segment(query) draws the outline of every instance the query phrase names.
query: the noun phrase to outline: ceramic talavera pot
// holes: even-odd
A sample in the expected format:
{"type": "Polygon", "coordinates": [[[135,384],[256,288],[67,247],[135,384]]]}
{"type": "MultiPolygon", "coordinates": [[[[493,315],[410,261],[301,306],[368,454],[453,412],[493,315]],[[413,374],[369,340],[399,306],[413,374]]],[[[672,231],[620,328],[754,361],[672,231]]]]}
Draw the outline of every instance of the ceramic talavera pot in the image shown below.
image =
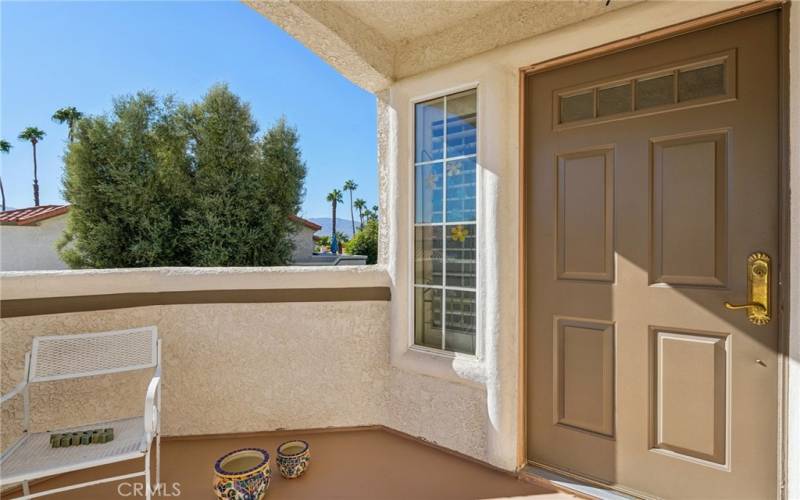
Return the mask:
{"type": "Polygon", "coordinates": [[[219,499],[248,500],[261,500],[264,496],[269,485],[271,473],[269,461],[270,455],[266,450],[258,448],[243,448],[228,453],[217,460],[214,467],[214,478],[213,485],[215,494],[219,499]]]}
{"type": "Polygon", "coordinates": [[[291,479],[301,476],[309,466],[311,458],[311,454],[309,445],[306,441],[298,440],[283,442],[278,448],[276,461],[280,472],[284,478],[291,479]]]}

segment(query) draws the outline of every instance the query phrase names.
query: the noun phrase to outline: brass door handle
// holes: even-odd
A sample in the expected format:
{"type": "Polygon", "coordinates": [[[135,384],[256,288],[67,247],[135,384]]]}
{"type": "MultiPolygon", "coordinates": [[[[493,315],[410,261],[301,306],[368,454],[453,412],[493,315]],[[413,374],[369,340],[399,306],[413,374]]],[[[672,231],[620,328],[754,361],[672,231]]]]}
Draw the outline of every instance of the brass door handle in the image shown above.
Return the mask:
{"type": "Polygon", "coordinates": [[[737,305],[732,304],[728,302],[725,302],[725,307],[730,310],[734,310],[754,308],[763,313],[767,310],[762,304],[756,303],[752,303],[737,305]]]}
{"type": "Polygon", "coordinates": [[[753,323],[759,325],[766,325],[771,320],[769,305],[769,289],[771,269],[770,257],[766,254],[761,252],[755,252],[748,257],[747,269],[748,283],[748,303],[737,305],[726,302],[724,304],[727,309],[732,310],[746,309],[748,318],[753,323]]]}

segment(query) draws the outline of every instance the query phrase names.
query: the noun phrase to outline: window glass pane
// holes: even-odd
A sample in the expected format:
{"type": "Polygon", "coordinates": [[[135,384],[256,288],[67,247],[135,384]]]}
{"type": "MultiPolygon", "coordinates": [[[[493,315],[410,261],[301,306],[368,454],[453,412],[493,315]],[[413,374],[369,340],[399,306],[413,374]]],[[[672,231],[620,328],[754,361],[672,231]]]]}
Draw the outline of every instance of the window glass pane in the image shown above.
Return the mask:
{"type": "Polygon", "coordinates": [[[589,92],[584,93],[568,97],[560,97],[560,122],[563,123],[585,119],[593,118],[593,94],[590,90],[589,92]]]}
{"type": "Polygon", "coordinates": [[[725,77],[724,64],[717,64],[710,66],[683,71],[679,71],[678,78],[678,93],[679,101],[683,101],[724,94],[725,92],[725,77]]]}
{"type": "Polygon", "coordinates": [[[416,166],[415,183],[415,219],[416,223],[423,223],[442,222],[443,210],[443,168],[442,163],[434,163],[416,166]]]}
{"type": "Polygon", "coordinates": [[[442,345],[442,330],[441,326],[442,316],[442,292],[438,289],[415,287],[415,344],[434,348],[441,349],[442,345]]]}
{"type": "Polygon", "coordinates": [[[447,157],[453,157],[474,154],[476,153],[476,90],[472,90],[447,97],[447,157]]]}
{"type": "Polygon", "coordinates": [[[416,150],[415,159],[416,162],[422,162],[442,159],[443,155],[444,113],[444,98],[416,104],[415,117],[415,146],[416,150]]]}
{"type": "Polygon", "coordinates": [[[476,223],[477,165],[475,156],[477,140],[477,93],[475,89],[417,104],[415,110],[415,170],[414,287],[414,343],[421,346],[471,354],[475,354],[476,272],[476,223]],[[456,287],[469,289],[454,291],[447,287],[456,287]],[[444,336],[448,336],[448,346],[443,345],[444,336]],[[444,319],[445,308],[450,319],[444,319]],[[450,302],[446,309],[445,296],[450,302]]]}
{"type": "Polygon", "coordinates": [[[622,85],[598,90],[598,116],[606,116],[631,111],[631,85],[628,83],[622,85]]]}
{"type": "Polygon", "coordinates": [[[446,285],[470,288],[476,288],[476,228],[475,224],[446,225],[446,285]]]}
{"type": "Polygon", "coordinates": [[[448,162],[446,167],[447,201],[447,207],[446,222],[474,221],[476,217],[476,159],[472,157],[448,162]]]}
{"type": "Polygon", "coordinates": [[[419,226],[415,228],[415,284],[442,285],[442,270],[443,265],[442,256],[443,252],[442,229],[441,225],[435,226],[419,226]]]}
{"type": "Polygon", "coordinates": [[[641,109],[670,104],[674,104],[674,75],[670,74],[636,81],[636,108],[641,109]]]}
{"type": "Polygon", "coordinates": [[[446,290],[446,317],[445,350],[474,355],[476,350],[476,292],[446,290]]]}

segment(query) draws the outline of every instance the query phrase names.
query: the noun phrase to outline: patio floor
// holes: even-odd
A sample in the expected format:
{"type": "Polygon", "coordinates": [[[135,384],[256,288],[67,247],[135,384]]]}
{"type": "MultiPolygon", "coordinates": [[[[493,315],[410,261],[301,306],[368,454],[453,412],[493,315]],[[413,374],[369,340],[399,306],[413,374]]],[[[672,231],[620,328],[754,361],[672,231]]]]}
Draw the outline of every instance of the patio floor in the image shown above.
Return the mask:
{"type": "MultiPolygon", "coordinates": [[[[270,450],[273,475],[266,499],[491,499],[515,497],[529,497],[533,500],[565,499],[574,497],[519,480],[514,476],[454,455],[401,435],[381,429],[339,431],[282,432],[208,438],[166,439],[162,442],[162,467],[161,482],[167,485],[166,491],[174,498],[197,499],[214,499],[211,487],[213,462],[229,450],[252,446],[270,450]],[[297,480],[285,480],[278,474],[273,452],[280,443],[290,439],[305,439],[311,444],[313,462],[305,475],[297,480]],[[169,489],[173,483],[178,483],[180,495],[169,489]]],[[[58,476],[33,485],[30,489],[35,492],[101,477],[131,472],[142,466],[138,460],[58,476]]],[[[56,500],[121,498],[116,482],[45,497],[56,500]]],[[[130,488],[123,487],[122,492],[130,497],[130,488]]],[[[18,493],[7,496],[13,499],[18,493]]]]}

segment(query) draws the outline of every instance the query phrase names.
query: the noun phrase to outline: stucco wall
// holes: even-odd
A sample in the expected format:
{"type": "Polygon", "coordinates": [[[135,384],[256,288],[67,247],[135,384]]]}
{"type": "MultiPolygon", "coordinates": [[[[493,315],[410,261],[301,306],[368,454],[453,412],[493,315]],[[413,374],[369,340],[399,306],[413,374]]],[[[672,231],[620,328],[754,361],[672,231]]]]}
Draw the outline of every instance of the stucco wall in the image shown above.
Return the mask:
{"type": "Polygon", "coordinates": [[[313,238],[315,231],[312,229],[302,225],[298,225],[298,230],[293,236],[293,240],[295,247],[293,253],[293,262],[306,262],[311,260],[315,245],[313,238]]]}
{"type": "Polygon", "coordinates": [[[59,257],[55,246],[66,227],[67,215],[64,215],[45,220],[37,225],[25,226],[0,225],[0,270],[5,271],[32,270],[48,270],[67,269],[68,267],[59,257]]]}
{"type": "MultiPolygon", "coordinates": [[[[328,302],[324,303],[230,304],[162,306],[2,319],[1,324],[3,392],[9,391],[22,375],[24,353],[30,350],[33,336],[102,331],[156,324],[163,342],[163,430],[166,435],[207,434],[337,426],[373,425],[382,423],[386,405],[385,390],[388,372],[387,338],[388,306],[387,302],[328,302]]],[[[74,381],[32,385],[33,429],[37,430],[141,414],[148,375],[121,374],[74,381]]],[[[3,436],[18,430],[8,424],[21,416],[21,402],[16,402],[3,412],[3,436]]]]}

